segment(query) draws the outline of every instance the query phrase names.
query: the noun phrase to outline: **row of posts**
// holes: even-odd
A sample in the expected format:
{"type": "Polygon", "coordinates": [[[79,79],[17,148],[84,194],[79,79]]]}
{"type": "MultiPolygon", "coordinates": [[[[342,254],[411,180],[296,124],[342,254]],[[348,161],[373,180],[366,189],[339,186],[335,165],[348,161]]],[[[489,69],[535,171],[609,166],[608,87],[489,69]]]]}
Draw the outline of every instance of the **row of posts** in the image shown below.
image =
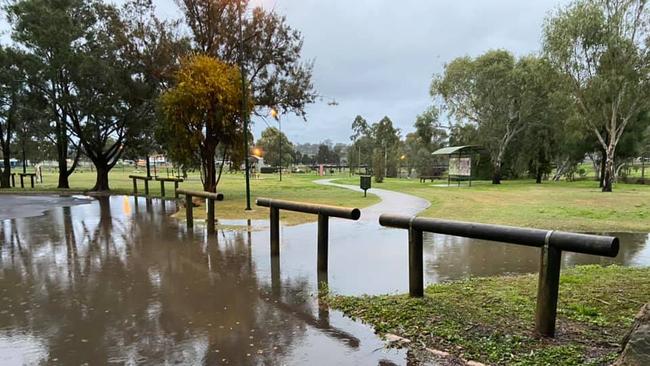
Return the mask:
{"type": "MultiPolygon", "coordinates": [[[[408,230],[409,286],[410,297],[424,297],[423,233],[426,232],[536,247],[540,247],[540,263],[535,320],[535,331],[542,336],[554,338],[557,310],[562,251],[566,251],[610,257],[616,257],[619,250],[619,241],[617,237],[593,235],[515,227],[423,218],[411,216],[384,214],[379,217],[379,225],[408,230]]],[[[336,217],[353,220],[360,219],[360,210],[356,208],[346,208],[263,198],[257,198],[257,205],[270,208],[270,249],[272,260],[280,256],[280,209],[318,215],[317,266],[319,283],[327,281],[329,217],[336,217]]]]}
{"type": "Polygon", "coordinates": [[[161,192],[161,198],[165,198],[165,183],[170,182],[174,184],[174,198],[178,200],[179,194],[178,192],[179,188],[179,183],[185,181],[181,178],[169,177],[170,178],[159,177],[143,176],[133,175],[129,175],[129,177],[133,182],[133,192],[134,196],[138,196],[138,181],[144,181],[144,193],[147,198],[150,194],[149,189],[149,181],[155,180],[160,182],[161,192]]]}
{"type": "MultiPolygon", "coordinates": [[[[566,251],[610,257],[616,257],[619,250],[619,241],[617,237],[582,234],[476,223],[424,218],[390,214],[382,214],[379,219],[380,226],[408,229],[409,286],[410,297],[424,297],[423,233],[426,232],[528,246],[540,248],[540,263],[535,320],[535,331],[542,336],[553,337],[555,333],[562,251],[566,251]]],[[[257,206],[270,208],[270,251],[272,260],[279,260],[280,252],[280,210],[285,210],[318,215],[317,252],[318,283],[327,282],[328,254],[329,218],[334,217],[352,220],[359,220],[361,213],[359,209],[264,198],[257,198],[257,206]]],[[[217,193],[182,190],[178,189],[177,193],[185,195],[187,203],[186,215],[188,228],[193,227],[192,197],[206,198],[208,202],[207,228],[209,233],[214,231],[215,210],[214,202],[223,200],[223,194],[217,193]]]]}

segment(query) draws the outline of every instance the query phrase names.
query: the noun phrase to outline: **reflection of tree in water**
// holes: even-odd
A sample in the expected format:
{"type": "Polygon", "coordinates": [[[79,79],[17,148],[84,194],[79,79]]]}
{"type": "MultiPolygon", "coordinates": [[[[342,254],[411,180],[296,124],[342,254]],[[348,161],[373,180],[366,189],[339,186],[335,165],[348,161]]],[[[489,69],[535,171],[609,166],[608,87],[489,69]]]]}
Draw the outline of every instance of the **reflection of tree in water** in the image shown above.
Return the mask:
{"type": "Polygon", "coordinates": [[[123,362],[128,361],[213,363],[225,360],[231,364],[272,363],[286,353],[291,343],[305,333],[305,324],[263,299],[250,257],[250,249],[242,234],[230,235],[217,241],[215,236],[207,239],[197,231],[192,240],[182,240],[190,236],[174,222],[166,220],[163,215],[151,215],[137,211],[132,217],[115,217],[111,213],[111,198],[98,200],[99,214],[89,215],[87,210],[79,210],[83,215],[75,215],[76,209],[63,208],[54,214],[32,220],[53,230],[63,229],[62,235],[44,236],[41,242],[20,240],[29,233],[18,229],[15,223],[2,225],[1,267],[3,275],[0,279],[6,312],[0,314],[0,327],[30,333],[45,338],[49,346],[49,361],[65,364],[123,362]]]}
{"type": "MultiPolygon", "coordinates": [[[[426,262],[427,279],[436,281],[465,278],[469,276],[489,276],[507,273],[524,273],[537,272],[539,268],[540,252],[537,248],[450,236],[425,233],[424,253],[426,262]]],[[[566,252],[562,256],[564,266],[572,266],[584,264],[614,264],[629,265],[642,249],[649,245],[646,234],[622,233],[606,234],[617,236],[621,239],[620,251],[616,258],[611,258],[566,252]]]]}

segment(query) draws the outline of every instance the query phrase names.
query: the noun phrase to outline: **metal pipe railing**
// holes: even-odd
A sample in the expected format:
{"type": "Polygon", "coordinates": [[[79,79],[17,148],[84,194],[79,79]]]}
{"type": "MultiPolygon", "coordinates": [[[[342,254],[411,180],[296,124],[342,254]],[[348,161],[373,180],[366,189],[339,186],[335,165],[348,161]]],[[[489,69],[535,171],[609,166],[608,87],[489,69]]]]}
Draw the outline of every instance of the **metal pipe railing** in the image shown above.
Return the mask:
{"type": "Polygon", "coordinates": [[[328,266],[328,247],[329,225],[329,217],[335,217],[353,220],[359,220],[361,212],[358,208],[350,208],[326,205],[322,205],[300,202],[263,198],[259,198],[255,201],[257,206],[266,207],[270,207],[270,250],[272,256],[279,256],[280,252],[280,233],[279,226],[280,218],[279,209],[284,210],[318,215],[318,241],[317,268],[319,272],[326,273],[328,266]]]}
{"type": "Polygon", "coordinates": [[[185,196],[186,202],[186,224],[188,228],[193,227],[193,210],[192,197],[199,197],[208,199],[206,223],[208,229],[208,233],[213,233],[215,229],[215,208],[214,201],[223,201],[224,197],[223,193],[218,193],[202,191],[196,191],[181,189],[177,189],[176,192],[185,196]]]}
{"type": "Polygon", "coordinates": [[[566,251],[610,257],[615,257],[619,250],[619,239],[615,237],[583,234],[506,226],[423,218],[391,214],[382,214],[379,219],[379,225],[409,230],[409,294],[414,297],[422,297],[424,288],[423,261],[423,232],[427,232],[529,246],[541,248],[540,264],[535,321],[535,329],[541,336],[554,337],[555,329],[562,251],[566,251]]]}

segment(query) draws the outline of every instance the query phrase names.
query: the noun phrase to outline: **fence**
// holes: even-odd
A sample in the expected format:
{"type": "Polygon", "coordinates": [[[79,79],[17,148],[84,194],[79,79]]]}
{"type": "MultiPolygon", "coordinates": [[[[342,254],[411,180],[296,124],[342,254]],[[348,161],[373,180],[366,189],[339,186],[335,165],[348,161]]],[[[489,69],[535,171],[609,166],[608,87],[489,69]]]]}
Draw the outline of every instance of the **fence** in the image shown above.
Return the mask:
{"type": "Polygon", "coordinates": [[[405,229],[409,230],[409,292],[412,297],[423,297],[423,232],[427,232],[529,246],[541,248],[540,264],[535,321],[535,329],[541,336],[554,337],[555,329],[562,251],[566,251],[611,257],[615,257],[619,250],[619,241],[616,237],[592,235],[505,226],[413,217],[409,216],[389,214],[382,214],[379,219],[380,224],[384,226],[405,229]]]}

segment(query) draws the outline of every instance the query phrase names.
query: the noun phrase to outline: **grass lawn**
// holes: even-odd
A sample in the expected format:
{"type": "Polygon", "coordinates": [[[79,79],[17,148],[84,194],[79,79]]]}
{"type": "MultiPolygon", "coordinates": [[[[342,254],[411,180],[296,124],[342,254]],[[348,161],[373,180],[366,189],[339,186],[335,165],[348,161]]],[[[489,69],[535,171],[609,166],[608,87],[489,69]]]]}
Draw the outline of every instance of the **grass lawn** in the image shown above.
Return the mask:
{"type": "MultiPolygon", "coordinates": [[[[245,181],[243,173],[231,174],[223,173],[218,190],[225,195],[224,201],[217,203],[216,215],[218,219],[268,219],[268,208],[264,208],[255,206],[255,197],[266,197],[350,207],[362,208],[379,202],[378,198],[371,194],[365,199],[362,194],[344,189],[314,184],[313,181],[322,178],[314,174],[299,174],[283,175],[283,181],[279,183],[279,177],[275,174],[262,174],[259,179],[251,179],[251,201],[252,211],[245,211],[245,181]]],[[[145,175],[145,172],[136,172],[131,168],[124,169],[117,167],[110,173],[109,180],[110,188],[114,194],[133,194],[132,181],[128,175],[145,175]]],[[[49,192],[58,194],[65,191],[56,189],[58,176],[54,173],[44,172],[44,184],[36,184],[35,190],[17,188],[2,190],[1,193],[30,192],[42,193],[49,192]]],[[[91,188],[95,182],[95,173],[85,170],[81,172],[75,172],[70,178],[71,189],[67,192],[81,193],[91,188]]],[[[316,216],[289,212],[281,210],[281,219],[284,224],[292,225],[316,220],[316,216]]],[[[203,190],[199,174],[190,174],[187,180],[179,185],[186,189],[203,190]]],[[[150,194],[156,197],[160,197],[160,183],[156,181],[149,181],[150,194]]],[[[166,183],[166,193],[167,197],[173,197],[173,183],[166,183]]],[[[205,210],[195,208],[195,218],[205,217],[205,210]]],[[[144,193],[143,181],[139,181],[139,189],[140,195],[144,193]]],[[[343,177],[348,175],[328,176],[323,178],[343,177]]],[[[179,217],[184,217],[184,211],[179,213],[179,217]]],[[[166,173],[161,172],[161,176],[166,177],[166,173]]]]}
{"type": "Polygon", "coordinates": [[[379,334],[392,333],[411,340],[415,349],[425,347],[446,351],[455,356],[491,364],[516,365],[562,365],[609,364],[617,355],[622,340],[640,307],[647,301],[650,293],[650,268],[638,268],[582,266],[565,270],[561,277],[558,310],[557,335],[555,339],[538,339],[533,333],[537,274],[472,279],[428,286],[422,299],[410,298],[406,295],[366,296],[360,297],[328,296],[327,301],[350,317],[361,320],[373,326],[379,334]]]}
{"type": "MultiPolygon", "coordinates": [[[[421,183],[416,179],[389,178],[383,183],[373,183],[373,187],[408,193],[429,200],[433,205],[419,215],[426,217],[432,217],[466,221],[576,231],[609,232],[620,232],[627,231],[646,232],[650,231],[650,185],[616,184],[612,193],[601,193],[597,182],[592,181],[564,182],[545,182],[539,185],[530,180],[505,181],[500,185],[493,185],[488,182],[473,182],[472,186],[446,187],[446,181],[421,183]],[[436,187],[437,183],[445,187],[436,187]]],[[[336,183],[358,184],[358,178],[349,178],[338,179],[336,183]]]]}

